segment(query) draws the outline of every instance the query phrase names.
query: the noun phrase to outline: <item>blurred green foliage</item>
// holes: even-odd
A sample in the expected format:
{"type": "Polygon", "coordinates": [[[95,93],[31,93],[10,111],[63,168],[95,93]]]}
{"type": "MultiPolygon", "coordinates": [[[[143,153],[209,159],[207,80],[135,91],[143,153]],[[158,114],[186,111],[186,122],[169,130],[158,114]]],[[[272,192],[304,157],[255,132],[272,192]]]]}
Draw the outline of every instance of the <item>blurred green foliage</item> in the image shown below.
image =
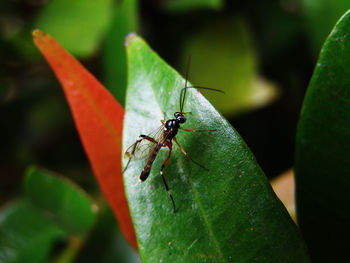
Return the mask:
{"type": "Polygon", "coordinates": [[[77,243],[80,243],[79,239],[83,238],[94,224],[96,218],[97,206],[76,186],[70,182],[31,167],[26,174],[24,181],[25,194],[20,198],[8,205],[0,211],[0,260],[5,263],[10,262],[41,262],[47,257],[55,242],[66,239],[70,236],[77,238],[77,243]]]}
{"type": "MultiPolygon", "coordinates": [[[[124,36],[131,31],[139,32],[164,60],[184,74],[188,56],[192,54],[190,80],[197,85],[225,89],[227,96],[207,95],[218,109],[222,110],[248,144],[267,176],[272,177],[293,165],[293,155],[295,131],[303,96],[313,70],[318,52],[337,19],[350,7],[350,3],[345,0],[272,0],[228,1],[218,0],[176,1],[172,0],[156,1],[116,0],[91,1],[43,0],[2,1],[0,11],[0,67],[1,135],[2,141],[0,149],[0,203],[4,205],[1,211],[0,231],[17,229],[34,249],[23,247],[23,240],[13,243],[19,250],[26,249],[23,253],[39,262],[46,258],[52,247],[56,262],[71,262],[74,258],[79,262],[97,262],[96,257],[88,256],[90,251],[98,251],[102,262],[135,262],[137,258],[120,234],[109,208],[100,209],[96,224],[91,227],[91,236],[86,237],[81,247],[82,255],[73,248],[62,225],[43,216],[33,204],[33,200],[21,194],[22,176],[27,166],[34,163],[63,174],[78,183],[95,198],[100,196],[77,134],[66,102],[58,82],[31,42],[31,30],[39,28],[56,38],[65,48],[81,59],[84,65],[106,85],[119,102],[124,103],[127,75],[124,41],[124,36]],[[31,230],[24,228],[29,225],[33,226],[31,230]],[[260,100],[255,100],[260,93],[260,100]],[[93,237],[102,242],[95,242],[93,237]]],[[[47,194],[56,194],[47,187],[47,194]]],[[[49,205],[60,206],[57,200],[49,205]]],[[[0,262],[4,254],[0,251],[0,262]]]]}
{"type": "Polygon", "coordinates": [[[124,46],[125,38],[129,32],[137,32],[139,27],[138,24],[138,0],[129,0],[127,1],[122,1],[115,11],[112,21],[110,25],[109,32],[106,37],[103,56],[103,68],[105,75],[105,84],[121,105],[124,106],[125,100],[125,94],[127,83],[127,75],[126,52],[124,46]]]}
{"type": "Polygon", "coordinates": [[[0,261],[4,263],[21,262],[43,262],[51,259],[54,263],[73,262],[119,262],[138,262],[138,256],[126,242],[119,231],[113,214],[103,199],[97,204],[79,187],[66,178],[58,175],[32,167],[26,173],[23,184],[24,193],[15,200],[8,204],[0,210],[0,261]],[[103,243],[103,248],[97,248],[103,243]]]}
{"type": "Polygon", "coordinates": [[[102,39],[105,35],[112,18],[113,10],[113,1],[109,0],[89,1],[88,3],[84,0],[77,0],[73,1],[67,0],[50,0],[40,12],[36,18],[33,26],[51,34],[54,38],[72,54],[79,57],[86,57],[95,52],[102,39]]]}
{"type": "Polygon", "coordinates": [[[310,39],[311,45],[311,49],[315,56],[317,56],[320,50],[323,43],[330,32],[334,25],[341,16],[350,8],[350,4],[348,0],[301,0],[302,13],[304,17],[305,21],[305,27],[308,33],[310,39]]]}
{"type": "Polygon", "coordinates": [[[56,176],[50,176],[50,174],[46,172],[30,169],[27,173],[25,178],[24,185],[25,194],[37,207],[49,213],[54,221],[63,228],[67,229],[69,233],[77,235],[84,235],[91,227],[94,223],[97,210],[97,206],[90,200],[86,194],[81,191],[70,182],[56,176]],[[47,198],[43,198],[44,195],[47,198]]]}
{"type": "Polygon", "coordinates": [[[277,92],[276,87],[264,80],[258,75],[257,68],[257,60],[256,53],[252,45],[250,33],[242,19],[223,18],[207,22],[186,40],[182,52],[183,59],[181,64],[186,65],[187,58],[188,54],[191,54],[192,60],[189,78],[192,83],[199,86],[203,83],[207,86],[221,89],[225,92],[225,96],[221,97],[214,93],[203,90],[203,94],[224,114],[233,116],[248,110],[265,105],[269,103],[276,98],[277,92]]]}
{"type": "Polygon", "coordinates": [[[193,10],[208,9],[221,9],[223,5],[223,0],[166,0],[162,3],[164,9],[170,12],[184,12],[193,10]]]}
{"type": "Polygon", "coordinates": [[[0,260],[5,263],[10,262],[42,262],[46,257],[53,245],[54,241],[64,237],[65,235],[64,231],[44,217],[40,213],[28,200],[17,199],[17,200],[11,203],[1,211],[0,234],[0,260]]]}

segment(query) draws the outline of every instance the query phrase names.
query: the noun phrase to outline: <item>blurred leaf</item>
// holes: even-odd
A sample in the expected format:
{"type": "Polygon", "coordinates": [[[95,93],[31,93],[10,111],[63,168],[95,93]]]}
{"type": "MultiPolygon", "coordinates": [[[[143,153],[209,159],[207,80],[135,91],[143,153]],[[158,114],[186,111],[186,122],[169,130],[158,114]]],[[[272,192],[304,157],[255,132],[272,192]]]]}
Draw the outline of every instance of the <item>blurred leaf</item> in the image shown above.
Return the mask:
{"type": "Polygon", "coordinates": [[[104,257],[104,262],[109,263],[121,262],[122,263],[141,263],[140,257],[139,257],[138,253],[129,246],[125,241],[125,239],[117,226],[116,228],[112,229],[112,239],[110,244],[107,248],[107,252],[104,257]]]}
{"type": "Polygon", "coordinates": [[[305,19],[305,26],[307,34],[310,38],[315,57],[321,48],[323,43],[326,39],[333,26],[344,12],[350,8],[350,2],[347,0],[301,0],[302,8],[302,12],[305,19]]]}
{"type": "Polygon", "coordinates": [[[115,219],[113,212],[105,202],[101,202],[99,205],[99,217],[96,226],[90,234],[79,254],[78,258],[73,262],[80,263],[96,262],[103,263],[112,263],[116,262],[123,263],[133,263],[140,262],[138,255],[129,245],[120,231],[115,219]]]}
{"type": "MultiPolygon", "coordinates": [[[[259,61],[263,61],[265,60],[270,61],[267,63],[274,63],[276,59],[281,62],[274,66],[278,67],[280,63],[285,63],[286,55],[284,53],[290,54],[291,49],[295,50],[296,49],[302,35],[302,23],[299,12],[300,6],[299,0],[285,0],[281,1],[261,1],[255,5],[250,16],[253,17],[254,25],[253,29],[255,48],[259,50],[259,61]],[[263,11],[268,9],[268,12],[263,11]]],[[[284,66],[283,70],[288,72],[288,67],[284,66]]]]}
{"type": "MultiPolygon", "coordinates": [[[[133,161],[124,174],[125,187],[138,240],[140,255],[143,262],[259,262],[308,262],[304,244],[296,227],[282,204],[276,196],[249,149],[234,129],[224,120],[198,91],[189,89],[184,111],[189,111],[188,120],[184,127],[190,129],[209,129],[216,128],[217,132],[191,133],[179,131],[178,140],[192,158],[205,165],[211,172],[205,171],[188,160],[181,152],[178,147],[174,146],[172,157],[164,172],[177,206],[177,212],[173,213],[170,200],[159,175],[160,166],[168,154],[168,150],[161,150],[154,164],[149,179],[144,183],[137,182],[145,162],[133,161]]],[[[123,143],[124,150],[136,140],[140,134],[145,134],[161,124],[159,120],[163,119],[163,112],[169,115],[179,110],[179,96],[185,82],[177,73],[158,57],[142,39],[134,35],[130,35],[127,40],[127,47],[129,75],[123,143]]]]}
{"type": "Polygon", "coordinates": [[[127,84],[127,74],[126,53],[124,44],[126,35],[130,32],[138,32],[138,0],[123,0],[114,15],[106,40],[104,51],[104,67],[106,83],[106,86],[123,107],[125,103],[125,96],[127,84]]]}
{"type": "Polygon", "coordinates": [[[72,1],[68,0],[51,0],[48,3],[39,14],[35,23],[34,24],[34,28],[39,28],[51,34],[70,52],[77,56],[85,57],[91,55],[96,49],[100,41],[107,29],[112,15],[113,7],[113,1],[109,0],[89,1],[88,3],[84,0],[76,0],[72,1]]]}
{"type": "Polygon", "coordinates": [[[35,169],[36,168],[30,168],[27,173],[25,179],[25,191],[29,199],[38,207],[50,215],[55,222],[69,233],[75,235],[85,235],[90,230],[96,219],[97,207],[81,189],[66,179],[51,175],[50,173],[35,169]]]}
{"type": "Polygon", "coordinates": [[[75,262],[75,259],[77,254],[80,250],[81,247],[84,242],[84,240],[80,238],[74,237],[76,236],[72,236],[66,241],[68,241],[66,246],[64,250],[62,252],[58,253],[55,254],[59,254],[51,258],[50,263],[66,263],[75,262]]]}
{"type": "Polygon", "coordinates": [[[313,75],[305,97],[297,132],[296,144],[295,167],[297,207],[297,219],[306,241],[310,250],[311,256],[314,262],[343,262],[348,256],[348,240],[350,233],[348,221],[350,216],[349,204],[350,200],[349,192],[350,184],[350,161],[349,157],[350,147],[350,38],[349,30],[350,26],[350,12],[347,12],[339,21],[324,44],[313,75]]]}
{"type": "Polygon", "coordinates": [[[223,6],[223,1],[221,0],[164,0],[162,4],[164,8],[168,11],[173,12],[184,12],[193,10],[204,9],[215,9],[217,10],[222,8],[223,6]]]}
{"type": "Polygon", "coordinates": [[[41,136],[48,134],[53,134],[53,133],[72,121],[66,117],[69,116],[69,111],[66,107],[62,102],[62,97],[59,90],[51,92],[51,89],[50,92],[45,93],[46,96],[39,97],[41,96],[36,97],[35,101],[29,105],[28,104],[26,110],[28,114],[26,121],[26,125],[31,129],[34,134],[41,136]],[[52,118],[53,115],[56,118],[52,118]]]}
{"type": "Polygon", "coordinates": [[[26,199],[21,199],[10,204],[1,211],[0,212],[0,262],[5,263],[25,262],[30,263],[43,262],[50,251],[54,241],[58,239],[66,236],[65,232],[57,225],[52,222],[48,217],[44,216],[41,211],[34,207],[30,201],[26,199]]]}
{"type": "Polygon", "coordinates": [[[31,36],[30,38],[30,33],[33,28],[28,26],[28,29],[27,27],[23,29],[8,40],[9,44],[13,47],[17,55],[18,55],[25,60],[32,60],[38,58],[40,54],[39,53],[37,49],[33,46],[31,36]]]}
{"type": "MultiPolygon", "coordinates": [[[[81,243],[81,237],[75,235],[83,236],[89,231],[94,223],[97,209],[85,193],[78,187],[66,179],[54,176],[49,173],[30,168],[25,177],[24,184],[26,197],[10,205],[0,213],[0,262],[43,262],[44,258],[47,258],[54,242],[59,239],[66,238],[70,235],[68,247],[59,257],[67,259],[73,259],[81,243]]],[[[69,261],[55,261],[58,262],[71,262],[69,261]]]]}
{"type": "Polygon", "coordinates": [[[126,238],[135,249],[137,248],[136,240],[124,191],[124,187],[121,172],[121,142],[124,110],[115,100],[111,94],[75,59],[56,42],[53,38],[39,30],[33,32],[34,42],[46,59],[55,73],[61,83],[72,112],[76,126],[95,175],[98,181],[104,195],[110,204],[119,222],[121,228],[126,238]]]}
{"type": "Polygon", "coordinates": [[[211,23],[205,26],[198,32],[192,34],[188,39],[183,50],[182,60],[182,64],[185,65],[189,55],[192,54],[191,66],[189,75],[189,79],[196,85],[220,89],[225,91],[225,96],[218,96],[216,93],[203,91],[203,92],[218,110],[227,115],[234,115],[266,104],[276,98],[277,92],[275,87],[261,78],[257,74],[256,55],[251,43],[250,36],[245,26],[241,20],[237,20],[232,21],[225,19],[219,22],[211,23]]]}

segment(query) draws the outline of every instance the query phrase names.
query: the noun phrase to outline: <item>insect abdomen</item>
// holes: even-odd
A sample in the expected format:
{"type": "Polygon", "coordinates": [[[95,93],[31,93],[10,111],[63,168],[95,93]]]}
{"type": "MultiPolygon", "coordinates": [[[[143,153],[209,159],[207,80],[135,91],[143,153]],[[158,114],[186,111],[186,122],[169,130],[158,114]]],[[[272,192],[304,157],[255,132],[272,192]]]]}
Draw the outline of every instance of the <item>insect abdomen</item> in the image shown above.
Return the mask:
{"type": "Polygon", "coordinates": [[[141,182],[145,181],[148,177],[150,172],[150,168],[149,170],[148,168],[146,172],[145,169],[141,172],[141,174],[139,178],[140,182],[141,182]]]}
{"type": "Polygon", "coordinates": [[[139,179],[141,182],[145,181],[148,177],[149,176],[152,165],[161,147],[161,145],[160,145],[154,149],[149,158],[146,164],[143,169],[139,178],[139,179]]]}

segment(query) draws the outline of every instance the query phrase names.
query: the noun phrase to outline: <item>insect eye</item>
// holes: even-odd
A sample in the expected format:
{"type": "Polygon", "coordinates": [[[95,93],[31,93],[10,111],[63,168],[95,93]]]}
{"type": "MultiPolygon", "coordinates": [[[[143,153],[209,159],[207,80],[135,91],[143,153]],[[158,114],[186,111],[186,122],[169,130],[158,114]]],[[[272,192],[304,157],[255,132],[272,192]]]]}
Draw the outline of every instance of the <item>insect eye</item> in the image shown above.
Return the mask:
{"type": "Polygon", "coordinates": [[[181,124],[185,122],[186,120],[187,119],[183,116],[181,116],[177,119],[179,120],[179,124],[180,122],[181,124]]]}
{"type": "Polygon", "coordinates": [[[178,118],[181,114],[179,112],[175,112],[174,115],[174,117],[178,119],[178,118]]]}

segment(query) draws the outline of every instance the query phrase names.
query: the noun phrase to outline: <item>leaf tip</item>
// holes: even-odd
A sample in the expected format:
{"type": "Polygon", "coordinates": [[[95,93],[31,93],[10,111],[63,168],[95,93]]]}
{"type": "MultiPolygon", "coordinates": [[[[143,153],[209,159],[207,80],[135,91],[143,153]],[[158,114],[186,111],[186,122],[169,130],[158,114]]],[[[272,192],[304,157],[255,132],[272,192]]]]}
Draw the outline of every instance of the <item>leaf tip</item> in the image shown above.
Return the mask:
{"type": "Polygon", "coordinates": [[[93,202],[92,202],[91,206],[91,210],[93,213],[97,213],[99,210],[99,209],[98,205],[93,202]]]}
{"type": "Polygon", "coordinates": [[[35,172],[38,168],[34,165],[30,165],[30,166],[26,168],[25,174],[25,178],[24,181],[28,180],[28,178],[30,178],[35,172]]]}
{"type": "Polygon", "coordinates": [[[34,29],[32,32],[32,35],[33,39],[42,38],[46,36],[46,33],[38,29],[34,29]]]}
{"type": "Polygon", "coordinates": [[[125,41],[125,45],[126,47],[134,41],[137,37],[136,33],[133,32],[129,33],[126,37],[125,41]]]}

